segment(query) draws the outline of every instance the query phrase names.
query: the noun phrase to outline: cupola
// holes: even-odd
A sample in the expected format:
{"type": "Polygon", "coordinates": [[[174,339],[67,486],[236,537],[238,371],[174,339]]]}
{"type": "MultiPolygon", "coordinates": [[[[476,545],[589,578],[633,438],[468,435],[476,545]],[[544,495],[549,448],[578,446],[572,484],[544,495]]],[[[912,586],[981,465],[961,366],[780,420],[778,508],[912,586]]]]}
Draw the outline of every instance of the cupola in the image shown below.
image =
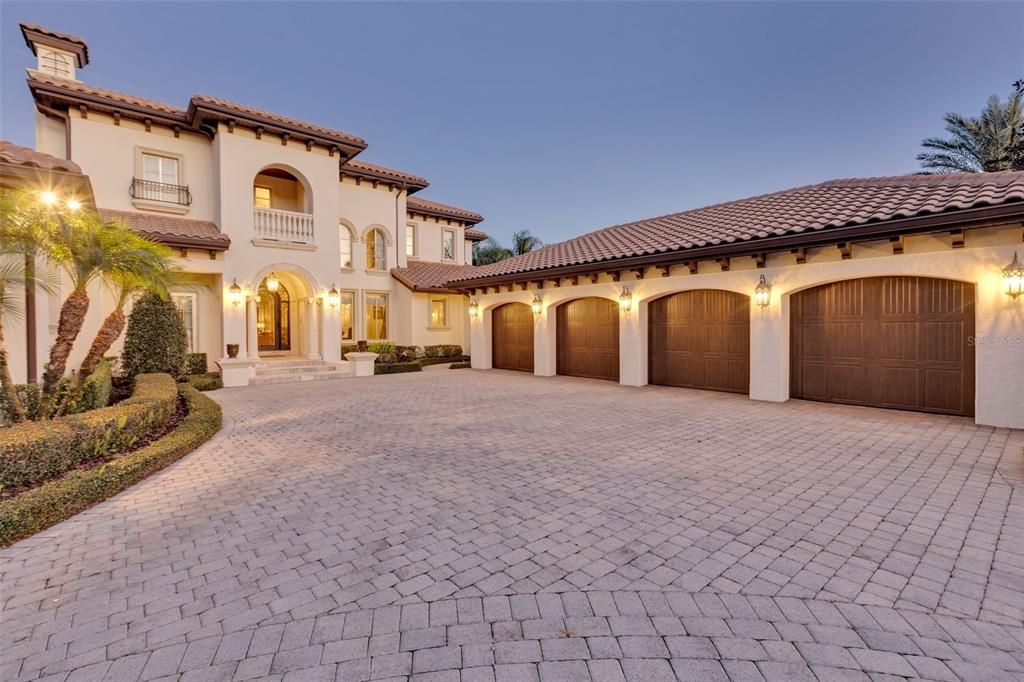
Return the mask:
{"type": "Polygon", "coordinates": [[[40,73],[64,79],[77,80],[77,70],[87,65],[89,61],[87,44],[84,39],[73,35],[59,32],[32,23],[21,23],[20,28],[27,44],[37,58],[37,69],[40,73]]]}

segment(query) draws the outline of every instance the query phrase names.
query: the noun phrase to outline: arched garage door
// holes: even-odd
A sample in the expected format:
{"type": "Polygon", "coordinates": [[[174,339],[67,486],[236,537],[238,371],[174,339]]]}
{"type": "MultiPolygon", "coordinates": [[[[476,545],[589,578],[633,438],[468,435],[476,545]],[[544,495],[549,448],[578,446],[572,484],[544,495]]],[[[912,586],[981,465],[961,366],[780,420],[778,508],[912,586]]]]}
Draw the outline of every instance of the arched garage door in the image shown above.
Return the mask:
{"type": "Polygon", "coordinates": [[[613,380],[619,380],[619,318],[618,305],[614,302],[603,298],[589,297],[566,302],[557,308],[557,373],[564,375],[613,380]]]}
{"type": "Polygon", "coordinates": [[[955,281],[920,277],[877,277],[836,282],[799,292],[792,297],[791,332],[791,394],[794,398],[969,416],[974,414],[974,352],[968,341],[974,334],[974,285],[955,281]]]}
{"type": "Polygon", "coordinates": [[[532,310],[527,304],[517,303],[510,303],[495,308],[492,313],[492,367],[499,369],[506,369],[532,372],[534,368],[534,323],[532,310]]]}
{"type": "Polygon", "coordinates": [[[749,392],[750,303],[748,296],[724,290],[695,290],[675,294],[654,300],[649,305],[649,383],[655,384],[744,393],[749,392]]]}

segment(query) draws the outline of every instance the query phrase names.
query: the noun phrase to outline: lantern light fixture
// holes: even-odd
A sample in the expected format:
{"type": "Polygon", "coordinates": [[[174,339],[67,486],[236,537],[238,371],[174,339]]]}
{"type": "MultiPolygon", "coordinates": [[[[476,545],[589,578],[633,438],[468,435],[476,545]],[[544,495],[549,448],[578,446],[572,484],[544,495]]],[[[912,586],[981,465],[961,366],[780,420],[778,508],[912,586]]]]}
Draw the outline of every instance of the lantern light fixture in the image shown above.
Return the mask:
{"type": "Polygon", "coordinates": [[[475,299],[471,299],[468,306],[468,310],[470,317],[477,317],[479,313],[479,302],[475,299]]]}
{"type": "Polygon", "coordinates": [[[268,291],[275,294],[278,290],[280,283],[278,278],[274,272],[272,272],[265,278],[265,285],[268,291]]]}
{"type": "Polygon", "coordinates": [[[73,211],[76,211],[80,209],[82,205],[81,202],[75,199],[69,199],[66,203],[67,208],[73,211]]]}
{"type": "Polygon", "coordinates": [[[760,280],[754,291],[754,295],[755,303],[762,309],[766,308],[770,303],[771,291],[771,286],[767,283],[764,275],[760,275],[760,280]]]}
{"type": "Polygon", "coordinates": [[[340,303],[340,294],[333,283],[331,289],[328,291],[327,296],[328,303],[331,308],[337,308],[340,303]]]}
{"type": "Polygon", "coordinates": [[[1002,270],[1005,292],[1011,299],[1015,300],[1024,293],[1024,265],[1020,261],[1015,251],[1013,261],[1002,270]]]}
{"type": "Polygon", "coordinates": [[[535,295],[534,299],[532,300],[531,305],[532,310],[535,315],[540,315],[543,311],[543,302],[539,295],[535,295]]]}
{"type": "Polygon", "coordinates": [[[56,193],[50,190],[45,191],[41,192],[40,197],[43,203],[51,206],[56,204],[58,200],[58,197],[56,193]]]}
{"type": "Polygon", "coordinates": [[[628,287],[624,286],[619,297],[619,305],[622,312],[630,312],[632,305],[632,294],[628,287]]]}
{"type": "Polygon", "coordinates": [[[237,283],[237,279],[233,279],[233,284],[229,288],[229,300],[233,306],[238,306],[242,301],[242,289],[237,283]]]}

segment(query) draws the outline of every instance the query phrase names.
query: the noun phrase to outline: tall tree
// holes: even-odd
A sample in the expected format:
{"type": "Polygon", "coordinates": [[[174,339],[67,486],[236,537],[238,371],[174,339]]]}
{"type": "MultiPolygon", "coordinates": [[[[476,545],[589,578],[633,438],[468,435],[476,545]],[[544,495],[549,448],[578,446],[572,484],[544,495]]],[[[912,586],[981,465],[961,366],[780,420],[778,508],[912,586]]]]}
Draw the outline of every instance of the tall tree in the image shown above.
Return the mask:
{"type": "Polygon", "coordinates": [[[512,249],[513,255],[522,255],[535,250],[543,246],[543,242],[538,238],[532,235],[529,230],[522,230],[513,233],[512,242],[512,249]]]}
{"type": "Polygon", "coordinates": [[[506,247],[490,236],[474,246],[474,265],[485,265],[530,252],[543,246],[543,242],[538,238],[532,235],[529,230],[522,230],[513,233],[511,248],[506,247]]]}
{"type": "Polygon", "coordinates": [[[1024,81],[1017,81],[1014,85],[1014,91],[1005,103],[997,96],[992,94],[979,117],[967,117],[952,113],[946,114],[944,118],[949,138],[926,138],[921,144],[927,151],[921,152],[917,157],[926,172],[959,173],[992,172],[1010,170],[1024,170],[1024,85],[1024,81]]]}

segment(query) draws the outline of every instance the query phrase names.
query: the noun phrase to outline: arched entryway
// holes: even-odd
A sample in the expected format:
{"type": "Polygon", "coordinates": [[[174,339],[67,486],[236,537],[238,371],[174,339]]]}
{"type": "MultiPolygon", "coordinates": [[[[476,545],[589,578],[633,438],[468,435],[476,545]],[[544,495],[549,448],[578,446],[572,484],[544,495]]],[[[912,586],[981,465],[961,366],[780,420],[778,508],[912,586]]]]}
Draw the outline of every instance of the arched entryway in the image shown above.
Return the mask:
{"type": "Polygon", "coordinates": [[[302,268],[288,263],[277,263],[260,270],[251,277],[252,293],[247,302],[246,323],[246,344],[248,356],[266,359],[285,356],[320,358],[323,351],[320,331],[323,327],[324,311],[319,299],[320,289],[310,274],[302,268]]]}
{"type": "Polygon", "coordinates": [[[654,384],[743,393],[749,393],[750,353],[750,301],[748,296],[727,290],[700,289],[682,292],[659,298],[649,303],[649,383],[654,384]]]}
{"type": "Polygon", "coordinates": [[[596,297],[587,297],[566,302],[557,308],[557,358],[557,374],[619,381],[619,307],[615,301],[596,297]]]}
{"type": "Polygon", "coordinates": [[[291,351],[291,295],[286,285],[278,280],[271,280],[272,291],[268,283],[268,278],[264,278],[258,287],[257,317],[257,334],[259,351],[291,351]]]}
{"type": "Polygon", "coordinates": [[[522,303],[510,303],[496,307],[492,313],[492,366],[497,369],[504,369],[534,372],[534,316],[529,305],[522,303]]]}
{"type": "Polygon", "coordinates": [[[975,353],[972,344],[975,322],[975,285],[954,280],[907,276],[888,276],[838,281],[794,293],[791,300],[791,397],[830,402],[969,416],[974,414],[975,353]]]}

